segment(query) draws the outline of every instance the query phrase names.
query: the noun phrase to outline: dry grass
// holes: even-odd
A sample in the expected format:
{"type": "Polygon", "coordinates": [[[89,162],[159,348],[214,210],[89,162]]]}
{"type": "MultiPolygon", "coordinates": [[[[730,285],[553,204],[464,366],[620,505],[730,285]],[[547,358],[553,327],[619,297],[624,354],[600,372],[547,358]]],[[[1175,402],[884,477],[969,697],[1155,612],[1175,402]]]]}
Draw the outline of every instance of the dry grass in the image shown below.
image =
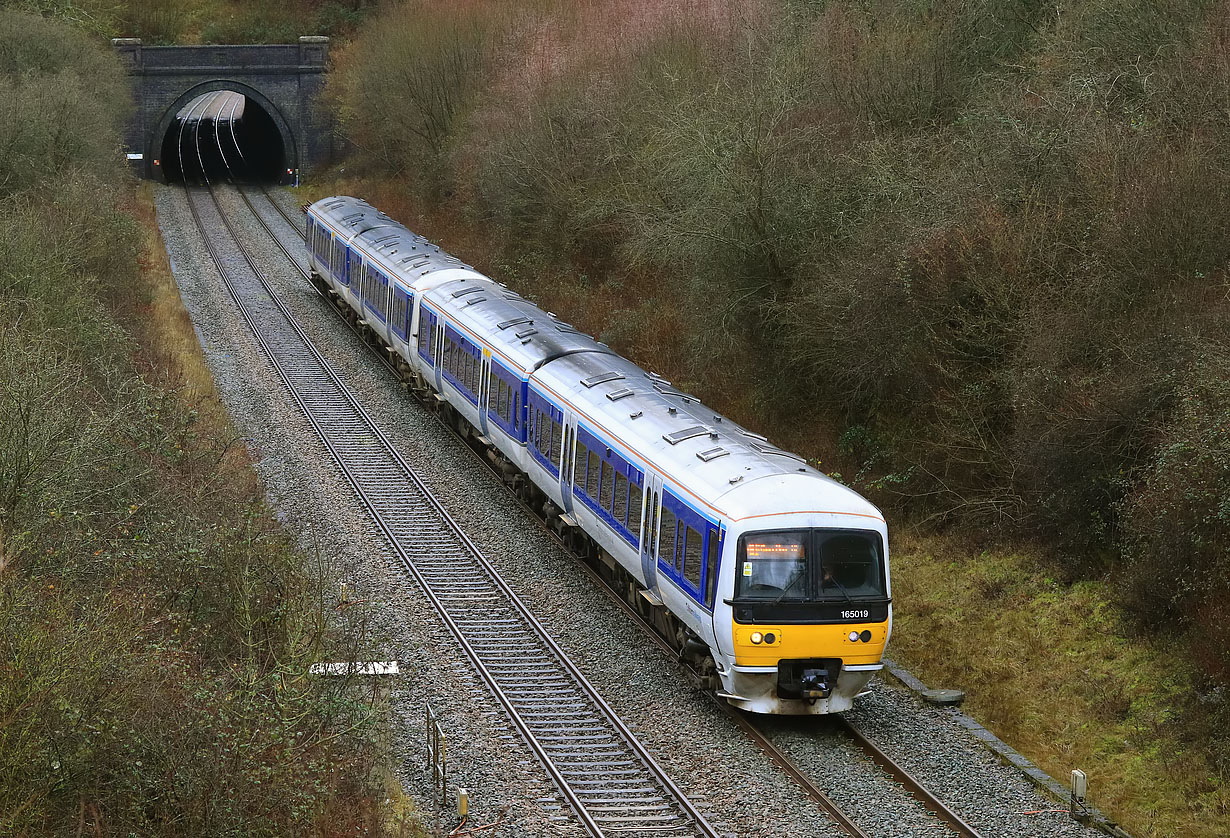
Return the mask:
{"type": "Polygon", "coordinates": [[[1041,559],[1013,553],[975,552],[954,541],[897,534],[893,558],[895,623],[891,654],[912,668],[927,685],[966,689],[966,710],[1061,782],[1074,767],[1084,769],[1090,777],[1091,802],[1122,823],[1134,836],[1181,836],[1197,838],[1224,836],[1230,796],[1211,781],[1199,757],[1185,754],[1166,729],[1177,699],[1191,687],[1193,674],[1182,643],[1133,637],[1124,632],[1106,584],[1088,581],[1067,588],[1046,576],[1041,559]]]}
{"type": "Polygon", "coordinates": [[[144,377],[176,392],[182,406],[195,416],[194,433],[214,441],[222,449],[218,467],[226,473],[227,483],[245,495],[259,496],[255,474],[250,467],[251,461],[244,446],[236,444],[238,436],[222,403],[204,356],[190,316],[185,308],[173,275],[167,250],[158,226],[151,183],[143,183],[131,211],[141,223],[144,234],[139,262],[139,278],[143,293],[134,296],[138,303],[124,320],[137,337],[137,364],[144,377]]]}

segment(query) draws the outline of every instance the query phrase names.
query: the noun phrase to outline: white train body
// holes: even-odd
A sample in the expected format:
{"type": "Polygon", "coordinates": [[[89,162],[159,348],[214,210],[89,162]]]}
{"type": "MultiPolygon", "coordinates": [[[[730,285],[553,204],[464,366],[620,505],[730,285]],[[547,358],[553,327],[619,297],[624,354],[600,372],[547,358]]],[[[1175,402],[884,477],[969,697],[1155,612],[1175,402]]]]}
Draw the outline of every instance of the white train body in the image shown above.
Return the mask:
{"type": "Polygon", "coordinates": [[[886,525],[879,511],[859,495],[705,406],[418,237],[359,199],[338,197],[320,200],[308,208],[308,244],[314,274],[399,357],[404,371],[432,398],[448,406],[521,484],[565,530],[596,549],[611,578],[627,583],[630,600],[673,641],[697,674],[731,703],[753,712],[799,714],[847,710],[877,669],[892,628],[886,525]]]}

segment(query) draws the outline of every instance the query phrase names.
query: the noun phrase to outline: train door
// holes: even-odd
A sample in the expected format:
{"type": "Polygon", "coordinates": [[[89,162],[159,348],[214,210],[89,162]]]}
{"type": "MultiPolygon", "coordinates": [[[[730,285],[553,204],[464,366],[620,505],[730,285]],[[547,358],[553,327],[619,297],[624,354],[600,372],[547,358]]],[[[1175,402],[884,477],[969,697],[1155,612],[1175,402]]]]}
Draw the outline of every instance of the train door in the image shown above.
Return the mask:
{"type": "Polygon", "coordinates": [[[484,347],[481,351],[481,360],[478,385],[478,414],[480,434],[489,438],[488,413],[488,405],[491,394],[490,380],[491,376],[491,355],[490,350],[484,347]]]}
{"type": "Polygon", "coordinates": [[[642,517],[642,532],[640,540],[641,550],[641,565],[646,589],[656,595],[658,586],[657,579],[657,535],[659,527],[662,481],[656,474],[646,470],[645,477],[645,511],[642,517]]]}
{"type": "Polygon", "coordinates": [[[445,324],[442,316],[437,320],[436,327],[436,331],[433,343],[435,385],[437,393],[442,393],[443,383],[443,374],[442,370],[443,364],[445,324]]]}
{"type": "Polygon", "coordinates": [[[563,417],[563,424],[564,428],[561,457],[560,473],[560,488],[564,511],[570,513],[574,503],[572,490],[575,468],[576,431],[575,426],[575,416],[569,412],[565,411],[563,417]]]}

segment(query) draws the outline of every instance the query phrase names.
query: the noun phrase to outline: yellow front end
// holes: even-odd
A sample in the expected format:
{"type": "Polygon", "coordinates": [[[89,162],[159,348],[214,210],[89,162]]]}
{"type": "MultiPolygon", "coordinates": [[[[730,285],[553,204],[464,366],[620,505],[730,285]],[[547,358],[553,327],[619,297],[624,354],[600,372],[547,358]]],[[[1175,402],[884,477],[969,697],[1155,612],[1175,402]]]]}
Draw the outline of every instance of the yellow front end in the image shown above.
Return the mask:
{"type": "Polygon", "coordinates": [[[720,668],[724,687],[720,695],[736,706],[751,712],[792,715],[826,714],[848,710],[876,672],[882,668],[881,660],[891,629],[891,617],[883,622],[857,622],[818,625],[772,624],[733,624],[734,658],[732,666],[720,668]],[[779,694],[779,679],[791,682],[788,671],[805,671],[813,667],[826,673],[822,690],[799,693],[797,679],[792,684],[793,693],[779,694]]]}
{"type": "Polygon", "coordinates": [[[775,666],[782,660],[813,658],[840,658],[844,665],[875,664],[880,663],[888,638],[889,622],[857,623],[818,625],[746,625],[732,623],[736,666],[775,666]],[[864,632],[870,632],[869,640],[863,641],[864,632]],[[859,637],[855,641],[850,639],[851,633],[859,637]]]}

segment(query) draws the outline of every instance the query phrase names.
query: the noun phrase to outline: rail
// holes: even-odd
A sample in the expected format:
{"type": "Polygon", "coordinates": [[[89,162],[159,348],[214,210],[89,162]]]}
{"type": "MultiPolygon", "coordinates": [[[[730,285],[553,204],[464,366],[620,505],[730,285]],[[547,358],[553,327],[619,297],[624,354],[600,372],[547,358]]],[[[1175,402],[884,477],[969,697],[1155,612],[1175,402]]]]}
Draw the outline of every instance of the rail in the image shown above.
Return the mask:
{"type": "Polygon", "coordinates": [[[630,830],[645,836],[699,835],[714,838],[718,834],[573,664],[403,458],[299,326],[245,248],[212,188],[187,188],[188,204],[226,287],[274,370],[404,567],[411,574],[591,835],[602,836],[630,830]]]}

